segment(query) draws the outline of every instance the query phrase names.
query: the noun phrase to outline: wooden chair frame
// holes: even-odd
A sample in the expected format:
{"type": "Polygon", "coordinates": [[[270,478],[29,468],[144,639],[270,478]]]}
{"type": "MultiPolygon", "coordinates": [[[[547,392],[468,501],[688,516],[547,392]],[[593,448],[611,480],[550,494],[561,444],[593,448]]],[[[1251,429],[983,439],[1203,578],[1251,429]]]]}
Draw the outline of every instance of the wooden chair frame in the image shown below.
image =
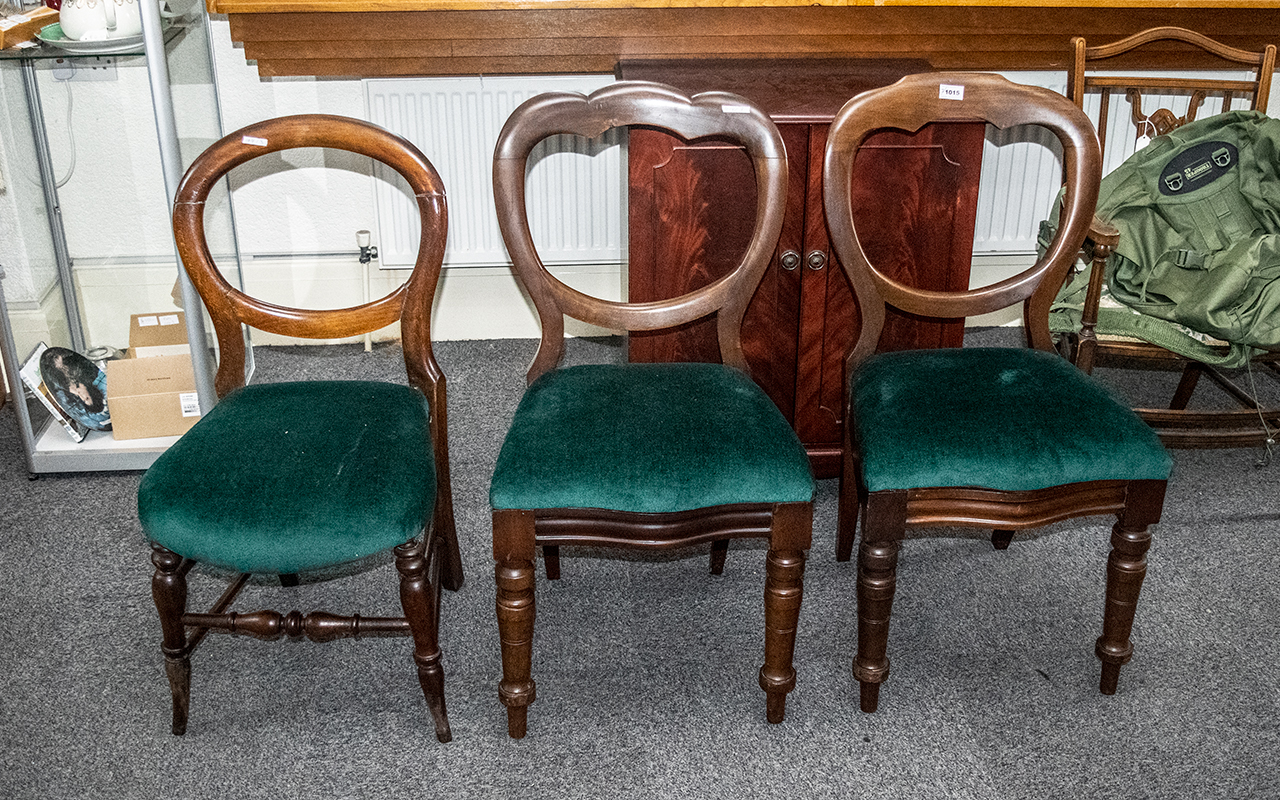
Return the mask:
{"type": "MultiPolygon", "coordinates": [[[[1266,110],[1276,59],[1276,47],[1268,44],[1260,53],[1231,48],[1193,31],[1175,27],[1153,28],[1105,45],[1088,47],[1083,37],[1072,38],[1073,57],[1066,92],[1077,107],[1083,109],[1086,94],[1095,89],[1102,95],[1097,130],[1108,131],[1111,95],[1123,91],[1132,104],[1133,125],[1148,127],[1152,135],[1162,135],[1194,119],[1208,94],[1221,94],[1225,111],[1237,97],[1248,97],[1250,110],[1266,110]],[[1168,42],[1180,42],[1221,58],[1225,66],[1238,65],[1254,69],[1254,81],[1122,76],[1096,74],[1098,65],[1139,49],[1168,42]],[[1142,109],[1143,91],[1190,92],[1189,108],[1181,117],[1168,108],[1142,109]]],[[[1168,447],[1193,448],[1263,446],[1271,436],[1266,428],[1280,429],[1280,407],[1262,407],[1252,393],[1214,366],[1194,361],[1153,344],[1135,340],[1109,340],[1100,338],[1096,330],[1104,280],[1104,263],[1119,243],[1119,232],[1104,219],[1094,219],[1085,252],[1092,253],[1093,268],[1082,312],[1079,332],[1064,337],[1064,349],[1076,365],[1088,374],[1098,365],[1133,359],[1182,369],[1182,376],[1167,409],[1135,408],[1168,447]],[[1197,411],[1187,408],[1202,375],[1208,376],[1239,408],[1197,411]]],[[[1280,352],[1256,356],[1252,363],[1275,377],[1280,377],[1280,352]]]]}
{"type": "Polygon", "coordinates": [[[377,635],[412,636],[419,680],[442,743],[451,739],[445,703],[438,633],[440,588],[460,589],[464,578],[454,522],[448,455],[446,382],[430,344],[430,317],[446,242],[447,214],[443,184],[432,165],[411,143],[367,122],[328,115],[301,115],[275,119],[248,126],[217,141],[191,164],[176,193],[173,224],[179,254],[213,321],[221,352],[215,384],[219,398],[245,384],[245,325],[285,336],[324,339],[357,336],[399,321],[409,385],[430,399],[430,432],[436,470],[435,506],[430,528],[395,549],[403,617],[338,616],[324,612],[230,612],[229,607],[250,576],[239,574],[207,614],[187,612],[187,575],[196,562],[153,544],[153,594],[163,630],[163,649],[173,702],[173,734],[182,735],[187,725],[190,690],[190,658],[208,631],[215,630],[274,640],[284,636],[322,642],[338,638],[377,635]],[[233,168],[260,156],[300,147],[332,148],[368,156],[389,166],[409,182],[421,216],[421,245],[410,279],[385,297],[359,306],[333,310],[298,309],[274,305],[245,294],[225,280],[211,256],[204,234],[204,207],[211,189],[233,168]]]}
{"type": "MultiPolygon", "coordinates": [[[[551,92],[529,100],[512,114],[499,136],[494,158],[494,184],[499,223],[517,275],[535,303],[542,326],[541,343],[526,376],[530,383],[559,363],[563,352],[565,315],[611,330],[641,331],[669,328],[715,313],[723,363],[748,372],[739,336],[744,311],[773,254],[781,228],[787,190],[787,160],[780,134],[764,112],[740,96],[716,91],[689,97],[671,88],[650,82],[620,82],[589,95],[551,92]],[[613,128],[636,125],[657,127],[687,139],[720,136],[744,145],[752,160],[757,182],[756,229],[738,268],[703,288],[669,300],[641,303],[613,302],[585,295],[562,283],[545,268],[533,243],[526,214],[524,189],[527,157],[537,143],[552,135],[565,133],[594,138],[613,128]]],[[[723,506],[678,513],[629,513],[596,509],[498,509],[493,512],[494,557],[503,666],[500,697],[507,709],[509,735],[518,739],[527,733],[527,707],[536,699],[531,669],[536,547],[543,547],[549,579],[559,578],[558,548],[563,544],[665,550],[712,542],[712,572],[723,566],[725,545],[730,538],[766,538],[769,542],[765,591],[766,642],[759,682],[767,694],[767,718],[771,723],[783,720],[786,694],[794,688],[793,651],[802,590],[804,554],[811,542],[812,502],[723,506]]]]}
{"type": "MultiPolygon", "coordinates": [[[[845,105],[830,129],[823,174],[826,215],[834,247],[852,285],[862,316],[862,329],[846,360],[846,377],[874,353],[883,328],[886,303],[916,315],[934,318],[969,317],[1022,303],[1024,325],[1030,347],[1054,351],[1048,324],[1049,307],[1088,232],[1100,180],[1100,151],[1089,120],[1067,100],[1047,90],[1015,84],[992,74],[935,73],[909,76],[894,85],[859,95],[845,105]],[[868,261],[854,227],[851,209],[850,176],[858,147],[871,132],[888,127],[915,132],[928,123],[984,121],[1002,129],[1018,125],[1038,125],[1051,131],[1063,145],[1067,184],[1062,223],[1044,255],[1024,272],[990,285],[957,293],[915,288],[888,277],[868,261]],[[963,100],[944,99],[951,87],[963,87],[963,100]]],[[[844,460],[840,482],[837,560],[850,559],[859,512],[863,523],[858,565],[858,646],[853,671],[860,683],[861,710],[873,713],[878,706],[880,685],[888,676],[887,640],[900,541],[908,528],[952,526],[991,528],[995,547],[1006,548],[1013,532],[1079,516],[1116,514],[1108,563],[1104,626],[1095,651],[1103,663],[1101,692],[1114,693],[1121,666],[1131,658],[1130,634],[1137,595],[1145,573],[1150,526],[1160,519],[1166,481],[1093,481],[1030,491],[1002,491],[968,486],[870,492],[863,483],[851,402],[846,415],[844,460]]]]}

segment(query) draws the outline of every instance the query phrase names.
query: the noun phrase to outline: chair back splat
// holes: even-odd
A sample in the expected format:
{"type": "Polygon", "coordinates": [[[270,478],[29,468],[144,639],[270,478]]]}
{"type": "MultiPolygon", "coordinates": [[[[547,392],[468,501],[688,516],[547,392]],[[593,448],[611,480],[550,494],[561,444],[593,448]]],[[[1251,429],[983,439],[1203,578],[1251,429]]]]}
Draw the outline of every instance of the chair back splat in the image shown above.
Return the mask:
{"type": "Polygon", "coordinates": [[[844,265],[864,315],[862,332],[850,353],[849,372],[875,350],[883,324],[885,303],[914,314],[931,318],[968,317],[999,310],[1023,301],[1024,323],[1031,346],[1044,350],[1054,349],[1046,321],[1055,286],[1061,283],[1088,231],[1088,216],[1096,201],[1101,162],[1092,128],[1079,128],[1080,115],[1066,103],[1043,103],[1043,91],[997,79],[965,74],[964,100],[925,96],[929,88],[941,85],[935,77],[928,84],[913,80],[896,93],[871,92],[849,101],[833,124],[823,169],[828,224],[838,252],[850,254],[844,265]],[[850,173],[858,146],[876,128],[891,127],[914,133],[929,123],[971,122],[985,119],[1000,130],[1021,125],[1038,125],[1052,132],[1063,145],[1065,169],[1077,179],[1068,181],[1065,202],[1069,224],[1062,226],[1050,247],[1032,266],[993,285],[958,292],[918,289],[887,276],[869,262],[857,238],[851,215],[841,212],[851,204],[850,173]],[[1026,106],[1011,105],[1010,98],[1026,100],[1026,106]]]}
{"type": "Polygon", "coordinates": [[[410,384],[429,395],[438,383],[443,391],[443,376],[433,355],[430,338],[430,316],[447,238],[447,211],[443,184],[431,163],[407,141],[368,122],[327,115],[298,115],[252,125],[213,144],[189,169],[175,198],[173,225],[179,254],[212,319],[220,348],[216,388],[220,397],[244,384],[245,345],[241,325],[271,333],[302,338],[340,338],[359,335],[400,322],[410,384]],[[360,306],[331,310],[286,308],[250,296],[233,286],[215,265],[204,234],[204,208],[210,192],[227,172],[260,156],[301,147],[332,148],[370,156],[392,168],[408,182],[417,203],[421,221],[421,243],[411,278],[388,295],[360,306]]]}
{"type": "Polygon", "coordinates": [[[503,673],[499,689],[511,737],[524,737],[535,690],[531,674],[534,609],[534,561],[541,546],[548,579],[560,577],[559,547],[569,545],[659,550],[710,544],[712,574],[722,571],[729,538],[755,537],[769,540],[765,582],[765,658],[759,674],[769,722],[782,721],[786,695],[796,684],[792,656],[799,613],[804,552],[810,545],[814,486],[805,450],[779,410],[749,377],[739,337],[744,311],[776,249],[786,202],[788,161],[778,128],[759,108],[740,96],[715,91],[690,97],[670,87],[648,82],[621,82],[591,94],[548,93],[529,100],[512,114],[499,136],[494,159],[494,188],[500,226],[518,278],[535,302],[543,337],[528,373],[528,385],[500,451],[490,490],[503,673]],[[563,283],[547,270],[536,250],[525,209],[526,162],[535,145],[552,135],[595,137],[614,127],[652,126],[688,139],[714,137],[744,148],[754,164],[757,192],[754,231],[738,267],[709,285],[672,299],[639,304],[590,297],[563,283]],[[602,364],[560,368],[566,316],[618,331],[645,331],[669,328],[714,314],[723,363],[602,364]]]}
{"type": "Polygon", "coordinates": [[[1080,516],[1114,513],[1103,632],[1094,649],[1103,663],[1101,692],[1115,692],[1120,668],[1131,657],[1130,631],[1150,540],[1149,526],[1159,520],[1171,461],[1150,429],[1106,391],[1054,353],[1046,319],[1054,292],[1069,270],[1087,234],[1100,181],[1100,151],[1087,118],[1065,98],[1043,89],[1021,86],[991,74],[937,73],[908,76],[894,85],[860,94],[845,105],[830,129],[824,163],[824,203],[833,246],[854,289],[863,324],[847,358],[848,421],[840,489],[837,560],[850,559],[859,518],[862,528],[857,571],[858,636],[854,672],[860,683],[862,710],[875,712],[889,668],[887,648],[899,545],[907,528],[957,526],[990,528],[996,548],[1007,547],[1014,532],[1080,516]],[[858,148],[870,132],[890,127],[914,132],[929,123],[983,121],[1002,129],[1031,124],[1048,130],[1062,147],[1066,181],[1061,222],[1043,254],[1023,272],[988,286],[959,291],[921,290],[883,275],[866,257],[854,223],[850,179],[858,148]],[[970,347],[875,353],[887,305],[924,317],[953,318],[982,314],[1021,303],[1028,347],[970,347]]]}
{"type": "Polygon", "coordinates": [[[510,118],[499,136],[494,159],[494,183],[499,225],[519,278],[534,301],[542,328],[541,346],[528,372],[529,383],[558,364],[563,350],[565,316],[613,330],[644,331],[665,329],[716,314],[722,362],[748,372],[739,337],[742,319],[753,292],[767,268],[782,227],[786,193],[786,153],[780,134],[764,112],[737,95],[721,92],[701,93],[693,100],[653,83],[642,97],[634,89],[639,82],[625,82],[595,92],[590,98],[570,93],[547,93],[532,99],[510,118]],[[752,159],[758,187],[755,209],[757,224],[739,265],[730,273],[704,287],[676,298],[646,303],[614,302],[586,295],[565,284],[546,269],[539,256],[526,221],[524,171],[529,154],[539,141],[556,132],[593,138],[610,129],[642,123],[667,129],[688,140],[714,136],[740,142],[752,159]]]}
{"type": "Polygon", "coordinates": [[[210,629],[268,639],[305,637],[317,641],[365,635],[412,636],[415,667],[440,741],[450,741],[438,636],[440,587],[460,588],[463,576],[454,523],[449,473],[445,380],[431,348],[430,315],[444,254],[447,220],[444,187],[430,162],[410,143],[370,123],[329,115],[300,115],[256,123],[219,140],[194,161],[176,192],[173,225],[180,256],[212,319],[221,352],[216,382],[219,403],[153,464],[139,487],[139,519],[153,549],[152,592],[160,617],[173,709],[172,733],[184,734],[188,717],[191,656],[210,629]],[[388,165],[406,179],[416,198],[422,222],[421,247],[408,281],[380,300],[337,310],[290,309],[250,296],[228,282],[213,261],[204,233],[204,208],[211,189],[233,168],[260,156],[300,147],[332,148],[364,155],[388,165]],[[245,326],[277,334],[312,339],[344,338],[371,332],[399,322],[408,385],[352,380],[245,385],[245,326]],[[298,586],[299,576],[389,552],[394,551],[402,616],[387,617],[271,611],[232,613],[229,607],[252,573],[278,575],[283,585],[298,586]],[[240,574],[207,614],[187,612],[187,575],[197,563],[240,574]]]}
{"type": "Polygon", "coordinates": [[[1221,96],[1222,104],[1213,111],[1221,113],[1232,109],[1235,98],[1246,98],[1248,110],[1267,111],[1277,49],[1272,44],[1257,52],[1232,48],[1194,31],[1176,27],[1156,27],[1105,45],[1089,47],[1083,37],[1072,38],[1072,65],[1067,76],[1066,94],[1079,108],[1084,109],[1086,95],[1097,90],[1100,102],[1097,129],[1104,134],[1100,139],[1100,146],[1105,156],[1111,97],[1122,93],[1131,104],[1130,115],[1137,135],[1152,137],[1164,134],[1195,119],[1203,104],[1212,95],[1221,96]],[[1143,77],[1096,74],[1099,63],[1122,58],[1139,50],[1169,66],[1178,67],[1178,50],[1170,49],[1170,43],[1180,43],[1221,58],[1223,69],[1245,67],[1254,70],[1254,79],[1246,81],[1200,77],[1143,77]],[[1186,97],[1187,105],[1181,115],[1167,107],[1149,107],[1143,101],[1144,91],[1149,99],[1152,94],[1173,93],[1186,97]]]}

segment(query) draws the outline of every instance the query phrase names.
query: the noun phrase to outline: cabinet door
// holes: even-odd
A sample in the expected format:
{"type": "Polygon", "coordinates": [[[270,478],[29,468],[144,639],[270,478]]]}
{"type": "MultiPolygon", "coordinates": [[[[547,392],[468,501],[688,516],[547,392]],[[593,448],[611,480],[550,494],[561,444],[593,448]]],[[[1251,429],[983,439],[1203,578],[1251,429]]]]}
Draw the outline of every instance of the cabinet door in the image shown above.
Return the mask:
{"type": "MultiPolygon", "coordinates": [[[[868,257],[881,271],[913,286],[958,289],[968,287],[985,126],[979,123],[930,125],[913,135],[889,130],[874,134],[859,151],[851,179],[856,227],[868,257]]],[[[808,209],[801,295],[795,428],[809,450],[819,475],[835,474],[842,439],[844,358],[859,330],[859,313],[843,269],[831,254],[822,207],[821,167],[826,138],[826,126],[814,126],[809,154],[808,209]]],[[[883,351],[962,345],[964,320],[937,321],[919,318],[889,308],[879,347],[883,351]]]]}
{"type": "MultiPolygon", "coordinates": [[[[742,339],[753,376],[793,424],[821,477],[837,474],[842,437],[844,358],[859,329],[859,315],[846,276],[832,257],[822,204],[821,169],[826,140],[826,124],[780,124],[789,158],[788,206],[778,250],[743,320],[742,339]],[[787,252],[799,255],[800,265],[790,271],[780,263],[787,252]]],[[[674,297],[727,273],[744,253],[754,219],[754,181],[749,160],[741,149],[717,143],[686,143],[657,131],[635,130],[630,137],[630,299],[640,301],[674,297]]],[[[931,126],[913,135],[884,131],[872,136],[857,160],[852,180],[858,227],[869,256],[884,272],[918,286],[964,288],[968,283],[984,127],[980,124],[931,126]]],[[[632,361],[719,361],[713,320],[702,320],[668,332],[632,334],[629,355],[632,361]]],[[[922,320],[890,309],[880,347],[886,350],[961,344],[964,321],[922,320]]]]}
{"type": "MultiPolygon", "coordinates": [[[[745,252],[754,223],[756,190],[751,162],[743,149],[732,144],[703,141],[690,143],[657,131],[634,129],[628,143],[630,243],[629,299],[638,302],[676,297],[732,271],[745,252]]],[[[799,271],[783,269],[776,254],[746,312],[742,329],[743,348],[753,377],[791,421],[795,418],[794,387],[798,335],[799,271]]],[[[707,318],[665,332],[639,332],[630,336],[630,361],[721,361],[713,319],[707,318]]],[[[792,169],[780,252],[801,247],[805,215],[805,155],[808,151],[808,125],[782,126],[788,154],[800,153],[800,169],[792,169]]]]}

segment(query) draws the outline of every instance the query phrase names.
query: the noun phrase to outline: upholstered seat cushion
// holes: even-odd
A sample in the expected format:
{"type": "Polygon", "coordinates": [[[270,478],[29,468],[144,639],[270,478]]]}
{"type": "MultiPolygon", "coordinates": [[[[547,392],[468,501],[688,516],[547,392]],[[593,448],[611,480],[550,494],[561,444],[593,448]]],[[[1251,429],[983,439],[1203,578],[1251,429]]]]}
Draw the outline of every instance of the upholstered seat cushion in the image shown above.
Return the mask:
{"type": "Polygon", "coordinates": [[[676,363],[578,366],[548,372],[529,386],[516,412],[497,462],[490,490],[491,507],[498,509],[589,508],[648,513],[681,511],[735,503],[808,502],[814,495],[814,482],[804,449],[778,409],[745,374],[718,364],[676,363]]]}
{"type": "Polygon", "coordinates": [[[855,431],[866,487],[871,491],[932,487],[973,486],[1009,491],[1038,489],[1091,480],[1166,479],[1173,463],[1151,428],[1095,381],[1055,354],[1019,348],[960,348],[880,354],[869,359],[850,381],[855,431]]]}
{"type": "Polygon", "coordinates": [[[421,393],[406,386],[376,382],[344,381],[266,384],[246,387],[227,395],[148,470],[139,489],[139,518],[148,538],[168,549],[195,560],[245,572],[293,573],[352,561],[406,542],[424,530],[432,514],[435,495],[435,466],[428,426],[429,403],[421,393]]]}

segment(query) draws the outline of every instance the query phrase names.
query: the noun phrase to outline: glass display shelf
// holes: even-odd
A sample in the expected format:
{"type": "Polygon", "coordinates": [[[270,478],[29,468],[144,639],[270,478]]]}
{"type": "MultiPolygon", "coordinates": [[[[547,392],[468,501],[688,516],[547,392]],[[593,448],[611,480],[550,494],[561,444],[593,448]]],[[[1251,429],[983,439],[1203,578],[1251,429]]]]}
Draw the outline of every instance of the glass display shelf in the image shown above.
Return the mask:
{"type": "Polygon", "coordinates": [[[121,440],[116,440],[107,432],[91,431],[84,441],[77,443],[45,412],[46,421],[36,433],[30,468],[32,473],[114,470],[140,470],[148,468],[156,457],[181,437],[175,436],[121,440]]]}
{"type": "MultiPolygon", "coordinates": [[[[117,40],[79,41],[67,39],[56,21],[47,26],[31,41],[0,50],[0,61],[10,61],[54,59],[109,57],[145,57],[146,49],[143,35],[132,36],[117,40]]],[[[166,20],[162,21],[163,39],[167,46],[192,26],[193,22],[166,20]]]]}
{"type": "MultiPolygon", "coordinates": [[[[136,470],[147,468],[177,437],[117,440],[108,432],[93,432],[77,443],[25,387],[19,371],[39,343],[87,354],[96,348],[126,349],[130,315],[185,309],[188,342],[192,342],[192,365],[202,413],[216,402],[212,387],[213,354],[208,346],[203,306],[180,267],[168,222],[174,194],[186,166],[222,133],[207,14],[198,2],[178,17],[160,11],[158,0],[141,0],[143,34],[126,42],[59,44],[58,31],[49,31],[32,45],[0,51],[0,92],[7,117],[3,151],[9,165],[0,188],[0,227],[16,228],[16,235],[0,245],[0,350],[30,473],[136,470]]],[[[240,282],[240,260],[226,183],[211,210],[215,260],[232,281],[240,282]]]]}

